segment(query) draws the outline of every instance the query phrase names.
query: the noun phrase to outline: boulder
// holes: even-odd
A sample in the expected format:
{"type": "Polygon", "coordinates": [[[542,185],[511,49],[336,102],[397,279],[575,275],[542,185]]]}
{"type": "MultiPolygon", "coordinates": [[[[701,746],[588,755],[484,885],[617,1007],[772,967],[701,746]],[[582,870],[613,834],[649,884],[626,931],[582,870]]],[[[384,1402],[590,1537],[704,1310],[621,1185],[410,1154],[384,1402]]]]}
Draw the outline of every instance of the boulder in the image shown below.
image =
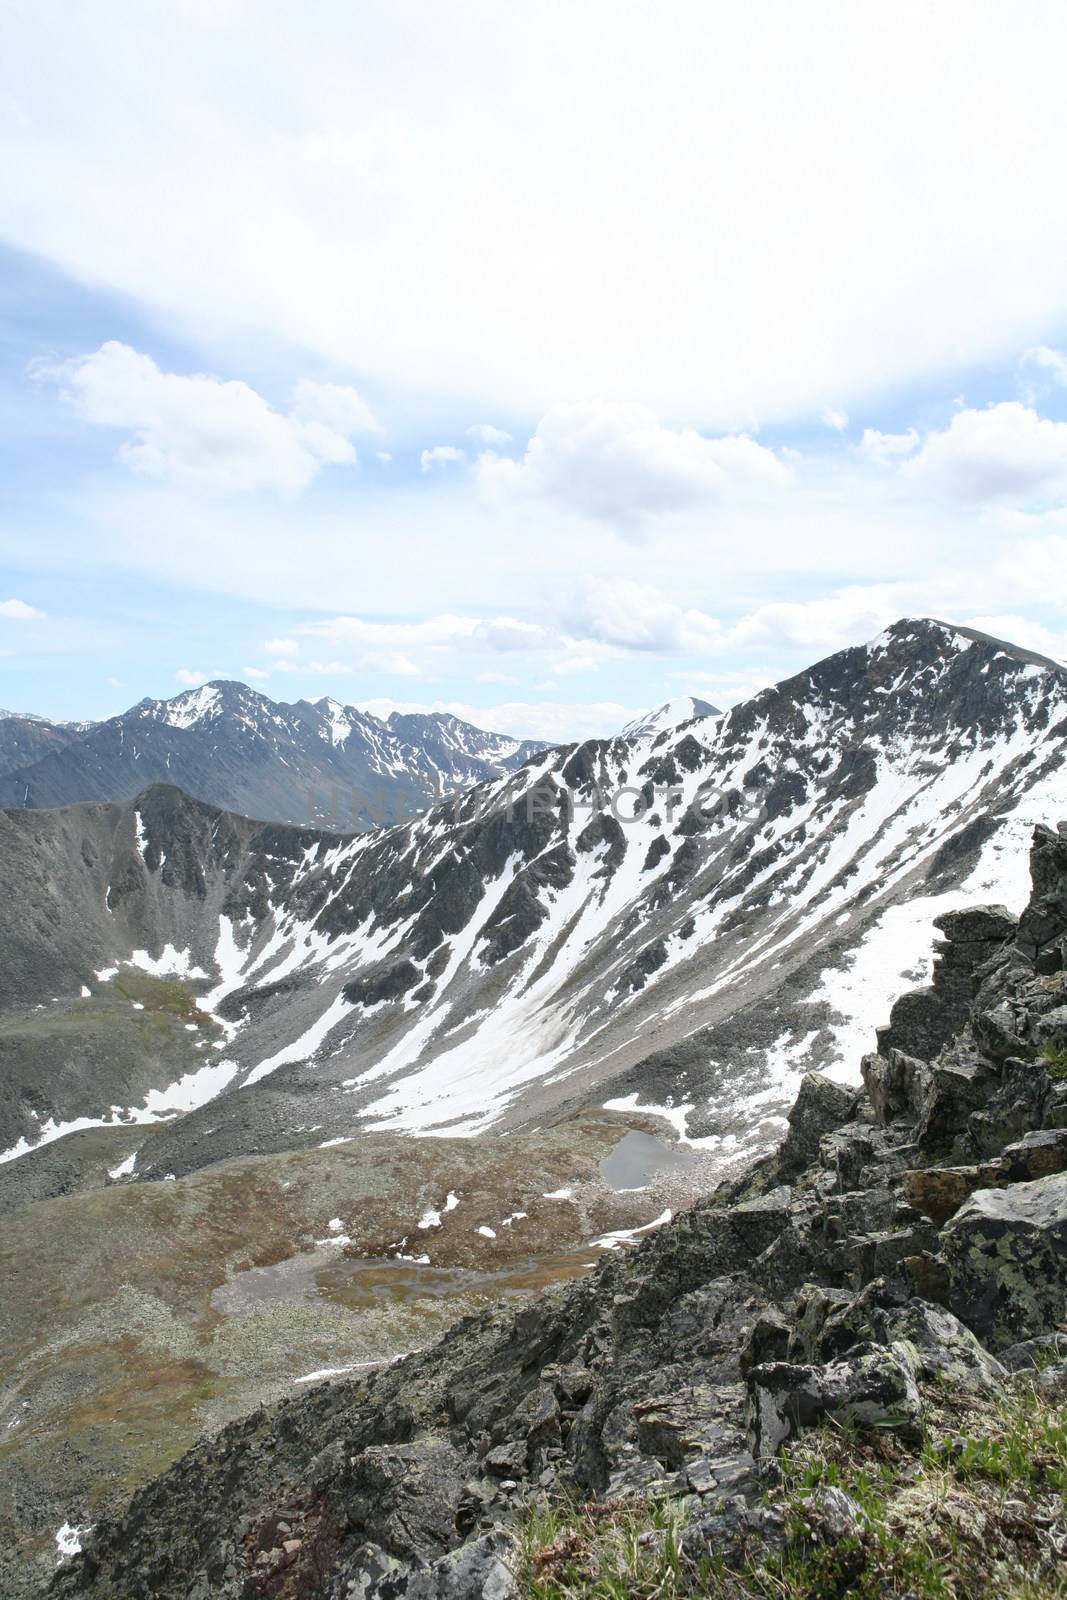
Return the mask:
{"type": "Polygon", "coordinates": [[[1063,1321],[1067,1307],[1067,1172],[1038,1180],[974,1193],[942,1231],[942,1250],[948,1269],[950,1306],[981,1337],[997,1349],[1044,1334],[1063,1321]]]}
{"type": "Polygon", "coordinates": [[[902,1307],[883,1311],[876,1319],[880,1333],[892,1348],[901,1343],[907,1347],[919,1376],[927,1380],[944,1379],[955,1388],[991,1397],[1001,1396],[1007,1373],[1003,1364],[982,1347],[975,1335],[948,1310],[915,1298],[902,1307]]]}
{"type": "Polygon", "coordinates": [[[902,1175],[904,1190],[911,1205],[940,1228],[973,1193],[980,1189],[995,1186],[1005,1176],[997,1162],[969,1165],[906,1170],[902,1175]]]}
{"type": "Polygon", "coordinates": [[[897,1344],[887,1348],[870,1343],[857,1345],[843,1357],[819,1367],[779,1362],[756,1365],[748,1374],[746,1417],[750,1450],[758,1460],[773,1456],[787,1439],[827,1418],[865,1428],[896,1431],[913,1444],[921,1439],[921,1404],[909,1353],[903,1345],[897,1344]]]}
{"type": "Polygon", "coordinates": [[[1053,1128],[1029,1131],[1021,1140],[1006,1147],[1001,1155],[1011,1181],[1031,1181],[1067,1171],[1067,1128],[1053,1128]]]}
{"type": "Polygon", "coordinates": [[[821,1138],[847,1122],[853,1113],[857,1098],[855,1092],[818,1073],[807,1073],[802,1080],[796,1100],[788,1115],[789,1131],[779,1150],[779,1162],[787,1170],[804,1168],[814,1161],[818,1153],[821,1138]]]}

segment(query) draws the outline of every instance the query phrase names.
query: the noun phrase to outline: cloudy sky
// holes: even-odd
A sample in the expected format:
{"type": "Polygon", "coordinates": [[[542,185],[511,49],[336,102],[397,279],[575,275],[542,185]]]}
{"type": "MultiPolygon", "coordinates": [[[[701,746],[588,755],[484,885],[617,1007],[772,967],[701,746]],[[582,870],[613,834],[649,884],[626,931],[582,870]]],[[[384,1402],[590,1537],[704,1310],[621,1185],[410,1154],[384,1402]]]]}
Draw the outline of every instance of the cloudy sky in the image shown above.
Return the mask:
{"type": "Polygon", "coordinates": [[[610,731],[634,711],[686,691],[725,705],[906,613],[939,614],[1067,657],[1067,102],[1062,91],[1067,11],[1057,0],[777,3],[773,0],[579,0],[508,8],[482,0],[164,0],[0,0],[0,705],[58,716],[101,716],[212,676],[240,677],[282,700],[326,693],[373,708],[447,706],[502,731],[556,737],[610,731]]]}

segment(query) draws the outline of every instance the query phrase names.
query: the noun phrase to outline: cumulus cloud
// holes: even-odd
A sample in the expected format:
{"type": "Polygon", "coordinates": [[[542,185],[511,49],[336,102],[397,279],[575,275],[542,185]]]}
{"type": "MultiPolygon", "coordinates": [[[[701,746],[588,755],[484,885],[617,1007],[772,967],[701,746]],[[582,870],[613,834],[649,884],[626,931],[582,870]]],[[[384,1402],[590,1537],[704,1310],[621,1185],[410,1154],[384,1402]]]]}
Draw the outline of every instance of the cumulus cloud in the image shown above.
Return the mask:
{"type": "Polygon", "coordinates": [[[1028,501],[1067,489],[1067,424],[1040,417],[1033,408],[1016,401],[1004,401],[980,410],[967,408],[957,413],[946,430],[927,435],[918,454],[901,466],[901,475],[920,488],[964,501],[1003,500],[1028,501]]]}
{"type": "Polygon", "coordinates": [[[420,453],[420,468],[423,473],[427,473],[437,466],[463,463],[466,459],[465,452],[460,448],[449,445],[438,445],[424,450],[420,453]]]}
{"type": "Polygon", "coordinates": [[[175,671],[175,679],[186,687],[197,687],[221,675],[216,673],[208,673],[201,669],[182,667],[175,671]]]}
{"type": "Polygon", "coordinates": [[[900,433],[889,433],[865,427],[857,450],[869,460],[883,466],[892,464],[912,454],[919,447],[920,437],[915,427],[900,433]]]}
{"type": "Polygon", "coordinates": [[[1022,359],[1022,364],[1035,366],[1047,372],[1055,383],[1067,386],[1067,355],[1051,347],[1043,345],[1027,350],[1022,359]]]}
{"type": "Polygon", "coordinates": [[[840,432],[847,428],[849,420],[847,412],[836,407],[827,407],[821,414],[821,421],[830,429],[840,432]]]}
{"type": "Polygon", "coordinates": [[[185,375],[163,372],[150,356],[112,339],[94,352],[57,365],[36,362],[30,370],[37,379],[54,381],[79,415],[88,423],[129,433],[117,452],[119,460],[133,472],[194,489],[218,493],[247,493],[262,489],[295,492],[310,483],[323,465],[351,465],[358,459],[349,435],[378,428],[374,418],[355,389],[306,381],[297,385],[292,413],[280,413],[246,383],[203,374],[185,375]]]}
{"type": "Polygon", "coordinates": [[[967,617],[965,625],[1059,661],[1067,660],[1067,632],[1054,630],[1037,621],[1018,614],[995,614],[967,617]]]}
{"type": "Polygon", "coordinates": [[[289,657],[298,654],[300,647],[298,642],[290,638],[274,638],[264,642],[263,649],[268,655],[289,657]]]}
{"type": "Polygon", "coordinates": [[[246,678],[256,681],[267,680],[270,676],[270,672],[254,666],[244,666],[243,673],[246,678]]]}
{"type": "Polygon", "coordinates": [[[471,425],[466,430],[466,434],[488,447],[501,446],[511,441],[512,435],[508,432],[492,424],[482,422],[471,425]]]}
{"type": "Polygon", "coordinates": [[[10,598],[0,602],[0,618],[18,621],[43,620],[44,613],[33,606],[17,598],[10,598]]]}
{"type": "Polygon", "coordinates": [[[743,433],[709,439],[690,427],[676,430],[663,426],[651,409],[637,403],[587,402],[558,404],[544,414],[520,461],[503,459],[488,451],[479,458],[478,475],[483,491],[490,497],[544,502],[603,521],[632,534],[651,516],[699,505],[712,505],[747,495],[779,490],[788,480],[788,470],[774,452],[743,433]]]}
{"type": "Polygon", "coordinates": [[[571,633],[626,650],[674,652],[684,650],[698,653],[716,647],[721,636],[721,625],[717,619],[696,608],[682,607],[655,588],[629,579],[597,580],[588,586],[580,601],[573,606],[568,620],[571,633]]]}

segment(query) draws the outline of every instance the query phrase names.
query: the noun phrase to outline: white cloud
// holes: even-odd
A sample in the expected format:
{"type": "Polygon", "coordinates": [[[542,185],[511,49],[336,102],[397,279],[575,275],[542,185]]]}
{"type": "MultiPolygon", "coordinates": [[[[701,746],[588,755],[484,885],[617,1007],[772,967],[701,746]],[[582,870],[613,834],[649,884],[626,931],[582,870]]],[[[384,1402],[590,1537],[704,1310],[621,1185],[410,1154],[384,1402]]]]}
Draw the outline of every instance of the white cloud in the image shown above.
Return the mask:
{"type": "Polygon", "coordinates": [[[691,417],[718,429],[854,403],[852,397],[949,364],[965,365],[1036,343],[1067,311],[1067,210],[1049,200],[1061,190],[1067,116],[1061,81],[1067,14],[1047,5],[1032,28],[1009,5],[983,7],[979,27],[966,0],[900,0],[890,28],[867,6],[832,6],[814,31],[806,6],[627,6],[600,0],[573,7],[509,7],[496,28],[480,26],[476,8],[422,5],[416,29],[401,8],[320,0],[317,26],[295,35],[280,0],[227,6],[222,26],[204,2],[140,18],[156,64],[145,74],[143,49],[123,49],[130,7],[108,0],[84,8],[39,0],[5,8],[1,76],[5,238],[77,278],[134,297],[177,326],[258,330],[409,390],[478,394],[478,414],[536,414],[562,395],[642,396],[665,417],[691,417]]]}
{"type": "Polygon", "coordinates": [[[488,447],[500,446],[510,442],[512,435],[506,431],[485,422],[471,425],[466,430],[466,434],[488,447]]]}
{"type": "Polygon", "coordinates": [[[847,428],[849,420],[847,412],[836,407],[826,407],[821,414],[821,421],[830,429],[840,432],[847,428]]]}
{"type": "Polygon", "coordinates": [[[981,410],[966,409],[957,413],[946,430],[926,436],[919,454],[901,467],[901,475],[920,488],[967,501],[1006,499],[1024,502],[1067,490],[1067,424],[1043,418],[1033,409],[1016,401],[1004,401],[981,410]]]}
{"type": "Polygon", "coordinates": [[[1049,346],[1041,345],[1028,350],[1022,358],[1022,364],[1036,366],[1048,372],[1054,382],[1060,385],[1067,385],[1067,356],[1049,346]]]}
{"type": "Polygon", "coordinates": [[[915,427],[900,433],[887,433],[869,427],[864,429],[857,450],[869,460],[883,466],[892,464],[913,453],[919,447],[920,437],[915,427]]]}
{"type": "Polygon", "coordinates": [[[117,456],[131,471],[208,492],[245,493],[265,488],[292,492],[307,486],[324,464],[354,464],[357,454],[347,435],[377,425],[355,390],[306,382],[298,384],[293,414],[283,416],[246,383],[202,374],[188,376],[163,372],[151,357],[113,339],[94,352],[60,364],[34,363],[30,370],[36,378],[55,381],[79,415],[89,423],[130,433],[117,456]]]}
{"type": "Polygon", "coordinates": [[[718,646],[722,650],[776,647],[796,647],[824,654],[871,637],[908,609],[902,602],[901,596],[887,585],[844,588],[828,596],[801,602],[777,602],[764,605],[742,617],[722,633],[718,646]]]}
{"type": "Polygon", "coordinates": [[[424,473],[431,471],[435,466],[442,465],[463,463],[466,459],[465,453],[462,449],[449,445],[438,445],[430,448],[423,449],[420,455],[420,470],[424,473]]]}
{"type": "Polygon", "coordinates": [[[246,678],[256,681],[267,680],[270,676],[270,672],[254,666],[244,666],[243,673],[246,678]]]}
{"type": "Polygon", "coordinates": [[[488,706],[473,705],[466,701],[441,699],[430,702],[406,702],[383,697],[356,701],[360,707],[384,719],[393,711],[422,713],[444,711],[489,731],[504,733],[513,737],[540,739],[550,743],[564,743],[596,737],[606,737],[617,733],[620,727],[647,708],[627,706],[612,700],[592,702],[520,701],[504,702],[488,706]]]}
{"type": "Polygon", "coordinates": [[[708,438],[689,428],[675,430],[662,426],[651,409],[635,403],[588,402],[556,405],[543,415],[521,461],[499,458],[489,451],[478,459],[479,484],[490,500],[539,500],[610,523],[623,531],[635,532],[649,516],[781,488],[788,480],[788,470],[774,453],[745,434],[708,438]]]}
{"type": "Polygon", "coordinates": [[[341,436],[364,434],[380,434],[384,429],[356,389],[350,386],[301,380],[295,385],[292,417],[300,421],[323,426],[341,436]]]}
{"type": "Polygon", "coordinates": [[[721,625],[717,619],[696,608],[680,606],[654,587],[627,578],[593,581],[572,609],[569,619],[570,630],[576,637],[593,639],[624,650],[662,652],[688,651],[698,653],[716,648],[721,637],[721,625]]]}
{"type": "Polygon", "coordinates": [[[197,687],[221,675],[206,672],[201,669],[194,669],[183,667],[176,670],[175,677],[178,682],[189,687],[197,687]]]}
{"type": "Polygon", "coordinates": [[[0,602],[0,618],[9,620],[24,621],[40,620],[44,619],[44,613],[31,605],[17,598],[10,598],[0,602]]]}
{"type": "Polygon", "coordinates": [[[266,654],[273,656],[283,656],[288,657],[298,655],[300,648],[299,643],[291,638],[274,638],[264,642],[263,647],[266,654]]]}
{"type": "Polygon", "coordinates": [[[385,465],[390,464],[393,458],[391,453],[387,451],[375,451],[376,457],[380,464],[385,465]]]}
{"type": "Polygon", "coordinates": [[[517,684],[521,681],[515,676],[490,670],[479,672],[476,676],[476,681],[482,684],[508,685],[512,686],[517,684]]]}
{"type": "Polygon", "coordinates": [[[109,676],[104,680],[108,686],[116,688],[126,688],[127,685],[125,681],[116,676],[109,676]]]}
{"type": "Polygon", "coordinates": [[[1055,631],[1037,621],[1018,614],[995,614],[965,618],[965,625],[998,638],[1060,661],[1067,660],[1067,631],[1055,631]]]}

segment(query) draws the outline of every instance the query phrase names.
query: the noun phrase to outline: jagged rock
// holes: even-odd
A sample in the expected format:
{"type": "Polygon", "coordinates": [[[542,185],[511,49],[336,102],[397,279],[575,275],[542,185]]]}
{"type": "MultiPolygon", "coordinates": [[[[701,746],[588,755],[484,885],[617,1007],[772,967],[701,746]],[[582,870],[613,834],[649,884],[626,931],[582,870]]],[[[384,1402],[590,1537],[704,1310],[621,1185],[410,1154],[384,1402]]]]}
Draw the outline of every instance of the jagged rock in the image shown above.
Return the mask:
{"type": "Polygon", "coordinates": [[[859,1539],[870,1525],[870,1518],[856,1499],[835,1485],[820,1485],[798,1497],[798,1510],[804,1519],[806,1535],[816,1543],[836,1543],[847,1538],[859,1539]]]}
{"type": "Polygon", "coordinates": [[[979,1057],[938,1062],[932,1070],[932,1079],[915,1135],[916,1142],[927,1149],[937,1151],[951,1149],[971,1115],[987,1104],[993,1072],[989,1064],[979,1057]]]}
{"type": "Polygon", "coordinates": [[[1036,1181],[976,1192],[943,1229],[941,1246],[948,1266],[951,1308],[977,1333],[998,1348],[1043,1334],[1063,1319],[1067,1305],[1067,1173],[1036,1181]]]}
{"type": "Polygon", "coordinates": [[[856,1094],[819,1073],[807,1073],[802,1080],[796,1100],[788,1116],[789,1131],[780,1149],[779,1158],[783,1170],[807,1166],[816,1158],[821,1138],[839,1127],[849,1119],[855,1106],[856,1094]]]}
{"type": "Polygon", "coordinates": [[[455,1542],[457,1516],[467,1467],[463,1457],[445,1440],[428,1440],[399,1445],[370,1445],[354,1457],[342,1480],[343,1509],[350,1526],[359,1528],[372,1541],[405,1558],[415,1556],[427,1559],[438,1556],[455,1542]]]}
{"type": "Polygon", "coordinates": [[[505,1531],[496,1529],[429,1564],[398,1561],[378,1546],[364,1545],[349,1563],[344,1586],[336,1591],[345,1600],[474,1600],[508,1600],[517,1593],[516,1567],[517,1549],[514,1539],[505,1531]]]}
{"type": "Polygon", "coordinates": [[[891,1009],[889,1026],[877,1030],[879,1052],[884,1056],[894,1049],[923,1060],[932,1060],[966,1022],[974,994],[977,974],[993,953],[1016,933],[1017,921],[1003,906],[986,906],[945,913],[935,919],[935,925],[946,937],[937,944],[932,984],[900,996],[891,1009]]]}
{"type": "Polygon", "coordinates": [[[896,1048],[890,1048],[885,1056],[875,1052],[864,1057],[861,1068],[864,1082],[876,1121],[882,1125],[901,1119],[915,1124],[921,1115],[932,1079],[929,1064],[896,1048]]]}
{"type": "Polygon", "coordinates": [[[906,1170],[902,1175],[905,1191],[911,1204],[938,1227],[942,1226],[976,1190],[994,1186],[1006,1176],[999,1162],[963,1166],[922,1168],[906,1170]]]}
{"type": "Polygon", "coordinates": [[[1039,1048],[1050,1046],[1057,1050],[1067,1047],[1067,1005],[1060,1005],[1035,1018],[1030,1031],[1034,1044],[1039,1048]]]}
{"type": "Polygon", "coordinates": [[[1067,824],[1060,823],[1056,831],[1044,826],[1036,828],[1030,858],[1030,866],[1033,889],[1032,899],[1020,919],[1016,946],[1033,963],[1036,971],[1050,973],[1063,970],[1063,951],[1061,942],[1067,934],[1067,824]]]}
{"type": "Polygon", "coordinates": [[[888,1348],[867,1344],[854,1347],[845,1357],[818,1367],[778,1363],[763,1364],[749,1371],[746,1416],[750,1448],[759,1460],[774,1455],[786,1439],[826,1417],[866,1427],[897,1431],[914,1443],[921,1435],[921,1403],[908,1351],[900,1344],[888,1348]]]}

